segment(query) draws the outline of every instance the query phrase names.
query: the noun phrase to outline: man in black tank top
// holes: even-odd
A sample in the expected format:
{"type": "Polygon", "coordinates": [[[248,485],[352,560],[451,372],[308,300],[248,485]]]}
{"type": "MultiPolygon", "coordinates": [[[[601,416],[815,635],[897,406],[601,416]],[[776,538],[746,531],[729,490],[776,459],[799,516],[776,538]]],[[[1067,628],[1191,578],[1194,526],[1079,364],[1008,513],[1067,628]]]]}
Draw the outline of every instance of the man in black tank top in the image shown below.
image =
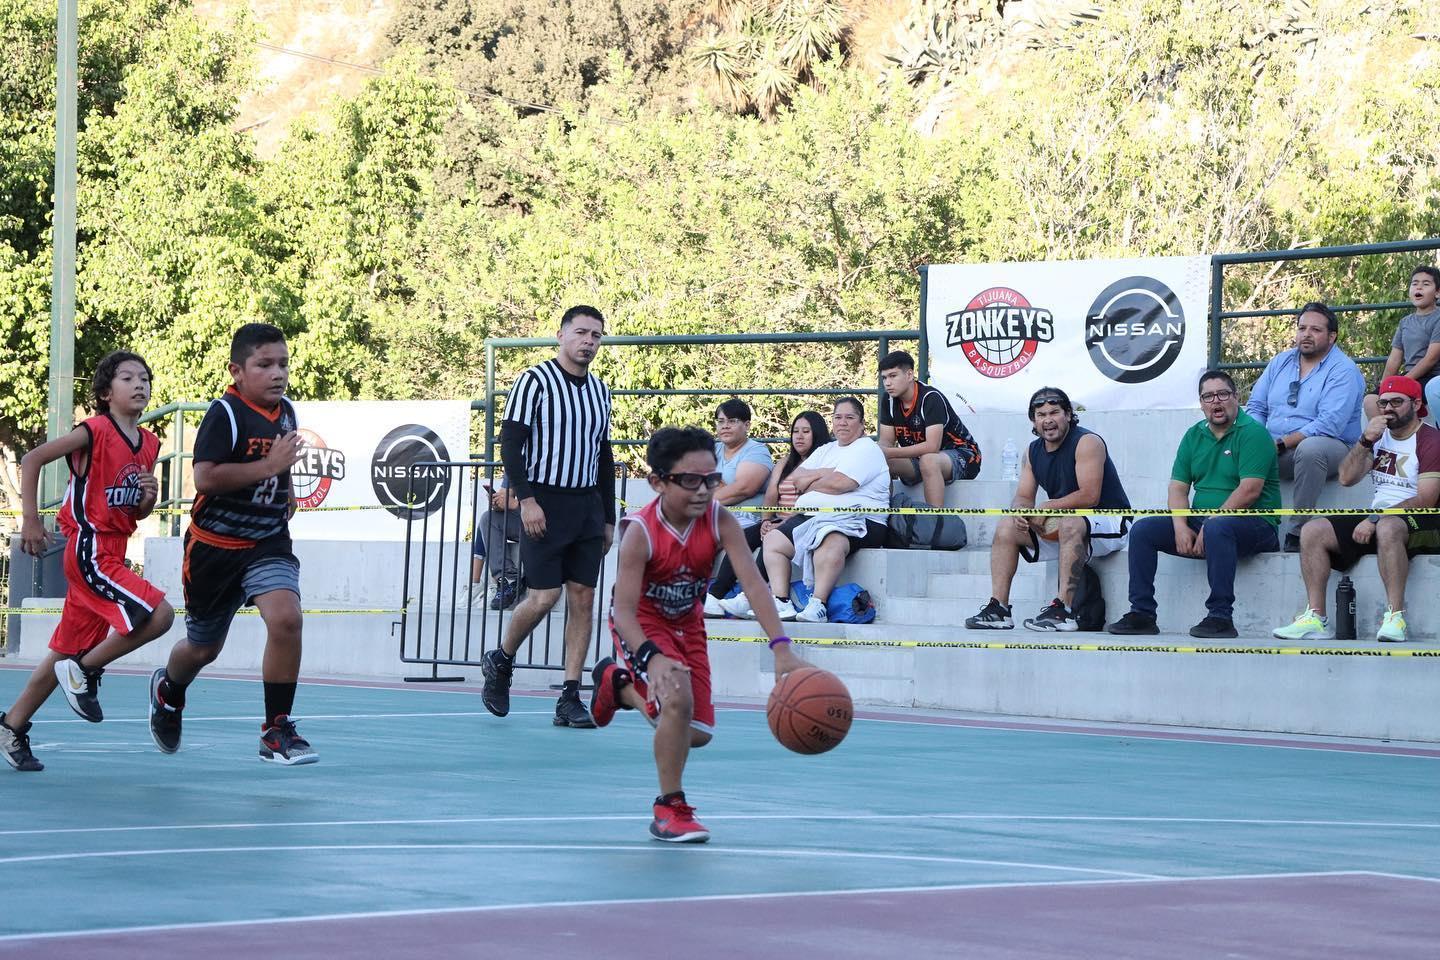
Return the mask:
{"type": "MultiPolygon", "coordinates": [[[[1003,517],[997,526],[991,549],[992,598],[976,616],[966,619],[968,629],[1014,629],[1009,594],[1021,555],[1029,562],[1059,560],[1057,597],[1036,616],[1023,621],[1027,630],[1075,632],[1079,626],[1071,604],[1085,564],[1092,558],[1124,548],[1130,517],[1105,515],[1064,517],[1003,517]]],[[[1079,426],[1069,397],[1059,388],[1044,387],[1031,396],[1028,412],[1037,439],[1029,446],[1011,508],[1036,507],[1037,490],[1043,490],[1049,499],[1037,505],[1041,509],[1129,509],[1131,505],[1101,436],[1079,426]]]]}

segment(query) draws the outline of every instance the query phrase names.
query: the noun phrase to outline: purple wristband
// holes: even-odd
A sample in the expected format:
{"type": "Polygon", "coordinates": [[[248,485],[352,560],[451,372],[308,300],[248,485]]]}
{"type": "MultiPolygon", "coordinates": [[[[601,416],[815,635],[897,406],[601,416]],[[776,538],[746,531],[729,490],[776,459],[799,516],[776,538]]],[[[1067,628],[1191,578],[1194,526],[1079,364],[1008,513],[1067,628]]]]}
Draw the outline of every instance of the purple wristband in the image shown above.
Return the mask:
{"type": "Polygon", "coordinates": [[[781,635],[772,639],[768,643],[769,648],[773,650],[776,645],[782,643],[793,643],[790,637],[781,635]]]}

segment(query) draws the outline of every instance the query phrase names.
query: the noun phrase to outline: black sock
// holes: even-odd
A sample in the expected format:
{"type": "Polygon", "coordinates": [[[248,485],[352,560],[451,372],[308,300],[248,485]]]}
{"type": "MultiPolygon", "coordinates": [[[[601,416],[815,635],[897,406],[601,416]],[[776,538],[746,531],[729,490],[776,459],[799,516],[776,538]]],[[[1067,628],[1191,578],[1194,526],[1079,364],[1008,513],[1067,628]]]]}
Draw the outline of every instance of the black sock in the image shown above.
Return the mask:
{"type": "Polygon", "coordinates": [[[504,659],[506,663],[513,664],[516,655],[505,652],[503,645],[496,648],[503,659],[504,659]]]}
{"type": "Polygon", "coordinates": [[[790,600],[788,593],[784,596],[775,596],[774,598],[777,603],[786,602],[790,600]]]}
{"type": "Polygon", "coordinates": [[[685,798],[683,790],[659,796],[654,801],[655,805],[667,805],[674,801],[684,802],[685,798]]]}
{"type": "Polygon", "coordinates": [[[297,688],[297,683],[282,683],[265,681],[263,684],[265,705],[266,727],[274,726],[276,719],[281,716],[288,717],[291,711],[297,688]]]}
{"type": "Polygon", "coordinates": [[[175,710],[180,710],[184,708],[186,699],[186,685],[181,685],[170,677],[167,670],[159,686],[159,695],[164,703],[175,710]]]}
{"type": "Polygon", "coordinates": [[[579,695],[580,680],[566,680],[563,683],[561,697],[572,697],[578,699],[579,695]]]}

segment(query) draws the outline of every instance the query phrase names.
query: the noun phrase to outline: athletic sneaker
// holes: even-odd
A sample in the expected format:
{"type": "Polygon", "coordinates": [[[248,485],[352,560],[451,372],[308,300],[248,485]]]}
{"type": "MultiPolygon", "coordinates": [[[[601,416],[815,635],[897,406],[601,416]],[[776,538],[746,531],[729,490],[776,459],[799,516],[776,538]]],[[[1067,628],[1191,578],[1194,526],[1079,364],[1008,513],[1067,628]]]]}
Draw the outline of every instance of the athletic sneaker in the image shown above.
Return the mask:
{"type": "Polygon", "coordinates": [[[17,729],[12,728],[6,724],[4,712],[0,712],[0,752],[11,767],[22,772],[37,772],[44,769],[44,764],[34,757],[30,747],[29,734],[32,724],[27,722],[17,729]]]}
{"type": "Polygon", "coordinates": [[[802,622],[823,623],[828,621],[828,613],[825,603],[817,598],[812,596],[802,610],[795,614],[795,620],[802,622]]]}
{"type": "Polygon", "coordinates": [[[319,758],[306,740],[298,734],[294,723],[288,716],[278,715],[274,725],[264,728],[260,738],[259,757],[262,761],[290,765],[299,765],[317,762],[319,758]]]}
{"type": "Polygon", "coordinates": [[[1213,616],[1207,616],[1189,630],[1190,636],[1202,639],[1230,639],[1239,637],[1232,620],[1213,616]]]}
{"type": "Polygon", "coordinates": [[[495,611],[508,610],[516,604],[520,596],[521,591],[519,583],[503,578],[497,578],[495,592],[489,603],[490,609],[495,611]]]}
{"type": "Polygon", "coordinates": [[[509,711],[509,690],[512,683],[514,660],[505,656],[500,648],[496,648],[482,655],[481,665],[484,681],[482,691],[482,702],[488,711],[498,717],[505,717],[509,711]]]}
{"type": "Polygon", "coordinates": [[[746,595],[742,592],[733,597],[721,599],[717,604],[723,612],[733,617],[744,619],[755,619],[755,614],[746,595]]]}
{"type": "Polygon", "coordinates": [[[568,727],[580,729],[593,729],[598,725],[580,699],[578,693],[568,694],[563,692],[557,701],[553,721],[554,726],[568,727]]]}
{"type": "Polygon", "coordinates": [[[682,792],[671,797],[668,802],[662,803],[658,797],[653,805],[654,819],[649,829],[652,837],[661,841],[675,843],[703,843],[710,839],[710,831],[695,819],[695,809],[686,803],[682,792]]]}
{"type": "Polygon", "coordinates": [[[798,613],[790,599],[776,599],[775,602],[776,609],[779,619],[783,621],[793,621],[797,619],[798,613]]]}
{"type": "Polygon", "coordinates": [[[1334,632],[1326,618],[1308,607],[1298,615],[1291,624],[1277,628],[1272,632],[1272,636],[1277,639],[1294,641],[1317,640],[1331,640],[1335,638],[1334,632]]]}
{"type": "Polygon", "coordinates": [[[1113,635],[1155,635],[1159,633],[1157,621],[1154,616],[1131,611],[1123,615],[1120,620],[1110,624],[1106,631],[1113,635]]]}
{"type": "Polygon", "coordinates": [[[721,618],[727,615],[721,600],[707,593],[704,598],[703,615],[707,618],[721,618]]]}
{"type": "Polygon", "coordinates": [[[604,727],[610,723],[618,709],[628,709],[621,704],[620,694],[624,687],[631,683],[632,679],[629,671],[618,666],[613,658],[607,657],[598,662],[592,670],[592,678],[593,686],[590,711],[595,726],[604,727]]]}
{"type": "Polygon", "coordinates": [[[1002,604],[996,599],[992,597],[977,615],[966,619],[965,624],[967,629],[1009,630],[1014,628],[1011,607],[1002,604]]]}
{"type": "Polygon", "coordinates": [[[1404,616],[1404,611],[1387,608],[1376,636],[1377,641],[1384,642],[1405,642],[1407,638],[1407,626],[1404,616]]]}
{"type": "Polygon", "coordinates": [[[94,723],[103,722],[103,713],[97,697],[104,668],[85,669],[80,663],[78,657],[69,657],[55,663],[54,670],[60,689],[74,712],[85,720],[94,723]]]}
{"type": "Polygon", "coordinates": [[[165,677],[165,668],[159,668],[152,675],[150,686],[150,732],[155,743],[162,752],[174,754],[179,749],[182,729],[181,708],[172,707],[165,703],[160,693],[160,686],[165,677]]]}
{"type": "Polygon", "coordinates": [[[1024,619],[1023,624],[1029,630],[1040,632],[1073,632],[1078,630],[1078,620],[1059,598],[1055,598],[1049,605],[1042,609],[1036,617],[1024,619]]]}

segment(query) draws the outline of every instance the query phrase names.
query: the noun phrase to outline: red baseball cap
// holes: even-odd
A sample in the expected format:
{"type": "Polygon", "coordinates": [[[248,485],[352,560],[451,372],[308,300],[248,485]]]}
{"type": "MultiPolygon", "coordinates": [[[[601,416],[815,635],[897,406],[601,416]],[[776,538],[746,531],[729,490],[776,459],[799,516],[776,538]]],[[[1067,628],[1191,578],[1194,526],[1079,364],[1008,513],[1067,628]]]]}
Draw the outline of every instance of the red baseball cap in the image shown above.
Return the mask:
{"type": "Polygon", "coordinates": [[[1410,398],[1419,405],[1418,416],[1425,417],[1428,412],[1423,401],[1424,391],[1420,383],[1411,377],[1400,375],[1394,375],[1384,379],[1379,386],[1376,394],[1398,393],[1410,398]]]}

